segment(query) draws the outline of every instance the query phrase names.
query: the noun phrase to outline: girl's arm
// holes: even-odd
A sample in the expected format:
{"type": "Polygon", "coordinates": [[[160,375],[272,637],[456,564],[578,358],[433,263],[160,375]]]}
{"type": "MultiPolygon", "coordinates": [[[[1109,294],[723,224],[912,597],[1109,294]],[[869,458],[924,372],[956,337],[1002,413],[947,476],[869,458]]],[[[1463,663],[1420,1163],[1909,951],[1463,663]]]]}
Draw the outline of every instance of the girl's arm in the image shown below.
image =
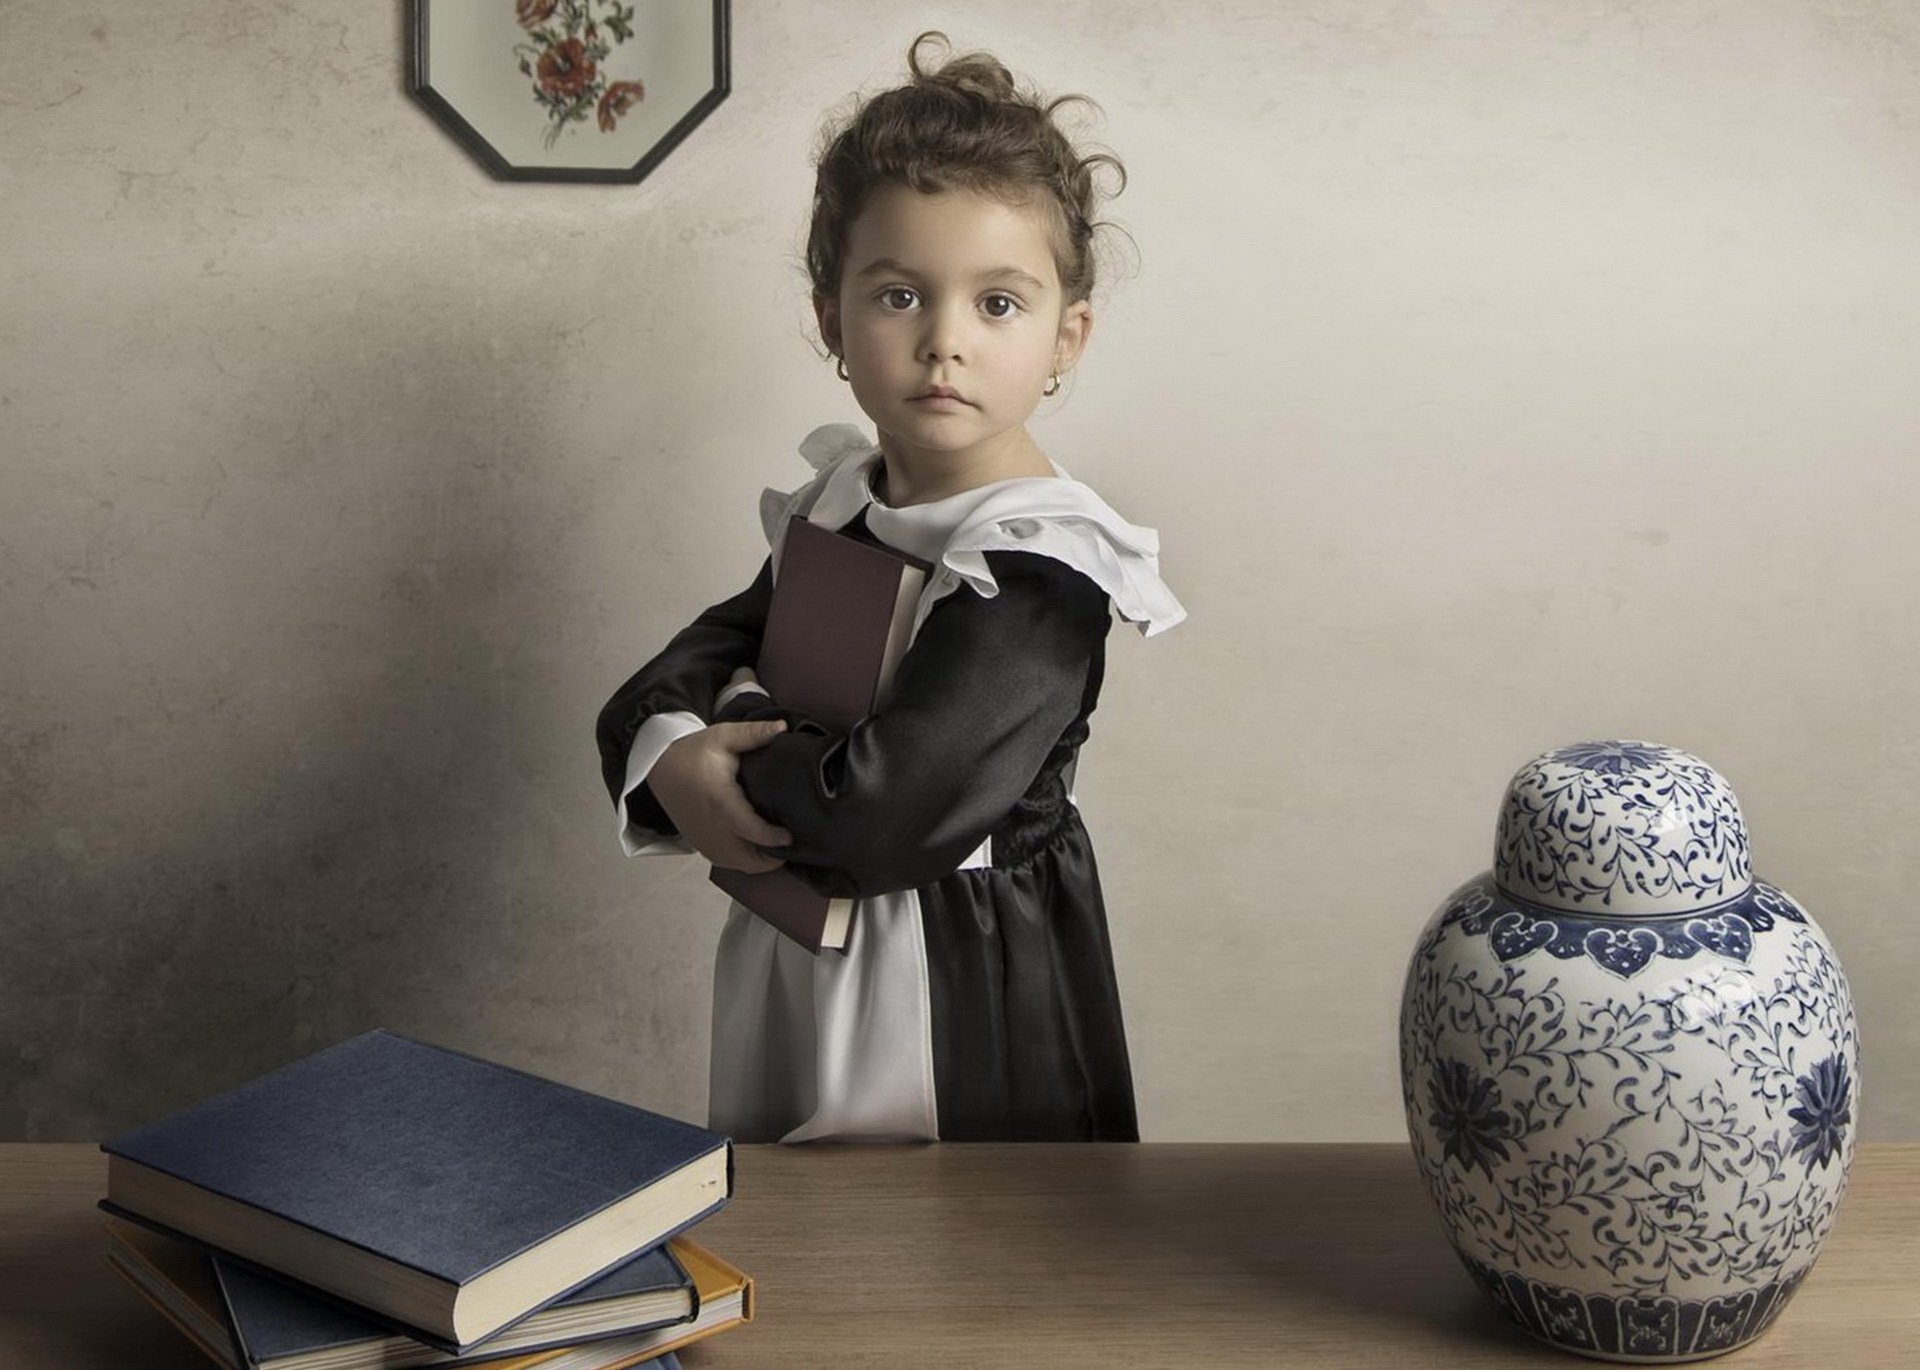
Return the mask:
{"type": "Polygon", "coordinates": [[[772,589],[771,559],[767,559],[748,589],[707,609],[614,693],[599,715],[596,729],[604,782],[623,815],[623,838],[630,853],[660,849],[632,832],[677,836],[677,829],[644,782],[647,774],[668,745],[714,721],[715,700],[735,669],[756,661],[772,589]]]}
{"type": "Polygon", "coordinates": [[[1054,559],[1028,552],[987,552],[1000,593],[988,600],[963,587],[935,605],[899,666],[889,704],[848,731],[833,730],[747,693],[734,700],[723,715],[729,719],[784,718],[788,731],[740,758],[739,781],[758,812],[794,835],[789,847],[765,848],[827,894],[864,896],[921,885],[952,871],[1000,824],[1038,774],[1052,748],[1079,712],[1093,657],[1110,624],[1107,596],[1090,578],[1054,559]]]}

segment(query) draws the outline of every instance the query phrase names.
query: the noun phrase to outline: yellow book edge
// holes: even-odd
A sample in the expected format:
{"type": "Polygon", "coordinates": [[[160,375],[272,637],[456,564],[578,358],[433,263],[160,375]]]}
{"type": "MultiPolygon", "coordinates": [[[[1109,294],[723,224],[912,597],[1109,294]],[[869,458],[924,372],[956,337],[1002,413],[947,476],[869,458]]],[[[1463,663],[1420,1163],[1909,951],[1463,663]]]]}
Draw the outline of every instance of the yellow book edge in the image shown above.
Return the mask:
{"type": "Polygon", "coordinates": [[[670,1239],[669,1246],[695,1284],[703,1310],[722,1298],[738,1293],[741,1311],[735,1316],[673,1336],[665,1336],[674,1329],[660,1329],[660,1342],[596,1367],[591,1370],[629,1370],[667,1353],[674,1352],[726,1330],[753,1321],[757,1309],[754,1279],[685,1234],[670,1239]]]}

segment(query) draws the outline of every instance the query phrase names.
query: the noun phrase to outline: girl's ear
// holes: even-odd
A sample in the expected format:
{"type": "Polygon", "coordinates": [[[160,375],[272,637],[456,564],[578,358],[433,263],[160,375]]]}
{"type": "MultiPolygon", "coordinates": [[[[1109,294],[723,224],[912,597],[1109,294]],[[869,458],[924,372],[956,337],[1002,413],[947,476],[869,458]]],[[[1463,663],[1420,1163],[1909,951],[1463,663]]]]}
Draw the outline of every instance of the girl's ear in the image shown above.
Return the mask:
{"type": "Polygon", "coordinates": [[[841,355],[841,338],[839,314],[837,300],[826,296],[815,295],[812,300],[822,340],[830,352],[836,356],[841,355]]]}
{"type": "Polygon", "coordinates": [[[1089,301],[1081,300],[1070,305],[1063,311],[1056,343],[1054,368],[1057,373],[1065,373],[1073,367],[1084,350],[1090,337],[1094,320],[1089,301]]]}

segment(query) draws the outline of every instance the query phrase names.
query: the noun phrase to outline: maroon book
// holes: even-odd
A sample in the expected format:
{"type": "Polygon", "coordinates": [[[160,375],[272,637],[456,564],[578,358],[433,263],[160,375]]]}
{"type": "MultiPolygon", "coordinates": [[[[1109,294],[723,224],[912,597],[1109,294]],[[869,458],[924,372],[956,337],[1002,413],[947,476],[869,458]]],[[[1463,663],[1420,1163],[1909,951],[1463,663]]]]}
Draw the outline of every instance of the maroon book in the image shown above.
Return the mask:
{"type": "MultiPolygon", "coordinates": [[[[932,566],[904,553],[817,526],[797,516],[788,520],[755,674],[776,703],[832,728],[849,729],[883,706],[897,665],[908,645],[918,601],[932,566]]],[[[853,899],[826,896],[784,867],[757,874],[714,868],[709,878],[742,905],[812,951],[831,949],[844,954],[852,934],[853,899]]]]}

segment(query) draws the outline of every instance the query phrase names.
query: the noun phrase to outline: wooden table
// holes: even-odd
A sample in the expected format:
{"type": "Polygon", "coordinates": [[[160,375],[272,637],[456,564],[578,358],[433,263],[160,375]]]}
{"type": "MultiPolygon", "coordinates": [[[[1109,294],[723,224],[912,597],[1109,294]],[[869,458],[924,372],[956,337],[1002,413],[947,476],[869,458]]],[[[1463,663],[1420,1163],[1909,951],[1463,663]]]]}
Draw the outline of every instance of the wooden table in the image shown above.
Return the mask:
{"type": "MultiPolygon", "coordinates": [[[[1451,1255],[1403,1147],[1340,1145],[945,1146],[907,1148],[740,1148],[735,1203],[698,1230],[703,1241],[757,1277],[758,1321],[682,1353],[688,1370],[740,1367],[1279,1367],[1572,1366],[1584,1363],[1537,1345],[1497,1316],[1451,1255]]],[[[187,1343],[115,1278],[104,1262],[95,1201],[104,1191],[104,1157],[85,1144],[0,1145],[0,1367],[207,1370],[187,1343]]],[[[1861,1370],[1920,1366],[1920,1144],[1863,1147],[1835,1230],[1818,1266],[1773,1328],[1726,1365],[1861,1370]]]]}

